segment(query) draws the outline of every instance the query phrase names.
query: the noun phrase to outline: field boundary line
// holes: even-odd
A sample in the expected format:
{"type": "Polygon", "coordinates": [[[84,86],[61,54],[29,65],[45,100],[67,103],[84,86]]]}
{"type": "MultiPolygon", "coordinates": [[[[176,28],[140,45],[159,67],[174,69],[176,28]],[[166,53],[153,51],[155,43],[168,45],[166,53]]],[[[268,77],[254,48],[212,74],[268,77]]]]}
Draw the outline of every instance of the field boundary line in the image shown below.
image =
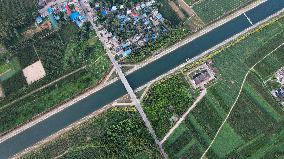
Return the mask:
{"type": "Polygon", "coordinates": [[[114,72],[115,74],[115,68],[114,67],[112,68],[111,69],[109,73],[106,77],[104,83],[104,84],[108,82],[110,78],[113,74],[114,72]]]}
{"type": "MultiPolygon", "coordinates": [[[[26,94],[23,96],[7,104],[0,108],[0,111],[11,105],[24,99],[32,95],[37,92],[41,91],[41,90],[46,88],[66,78],[69,76],[73,75],[73,74],[78,72],[86,68],[88,66],[86,65],[85,65],[81,67],[63,76],[62,76],[59,78],[49,83],[44,85],[41,87],[34,90],[27,94],[26,94]]],[[[101,58],[101,56],[95,61],[95,62],[101,58]]]]}
{"type": "Polygon", "coordinates": [[[150,82],[150,84],[149,82],[142,94],[140,98],[141,103],[143,99],[147,94],[152,86],[153,84],[154,86],[154,82],[150,82]]]}
{"type": "Polygon", "coordinates": [[[206,0],[199,0],[195,2],[191,5],[190,4],[191,8],[195,6],[193,5],[196,5],[206,0]]]}
{"type": "Polygon", "coordinates": [[[7,104],[0,108],[0,111],[15,103],[20,101],[30,96],[39,91],[52,85],[73,74],[77,72],[86,68],[86,66],[82,66],[82,67],[75,70],[55,80],[49,83],[42,86],[43,87],[38,88],[27,94],[26,94],[23,96],[7,104]]]}
{"type": "Polygon", "coordinates": [[[239,98],[241,94],[243,88],[246,81],[247,77],[251,71],[252,70],[253,70],[256,65],[257,65],[269,56],[280,48],[284,45],[284,42],[281,44],[269,53],[266,55],[256,63],[249,69],[245,75],[240,89],[236,99],[235,100],[228,113],[218,130],[210,144],[203,154],[202,153],[201,159],[205,159],[205,156],[206,154],[212,146],[218,135],[229,117],[239,98]]]}
{"type": "Polygon", "coordinates": [[[176,129],[176,128],[180,127],[179,126],[185,119],[188,115],[197,105],[203,98],[206,94],[207,90],[205,89],[207,88],[203,89],[201,93],[197,98],[193,104],[188,109],[176,123],[168,132],[165,136],[161,141],[161,144],[163,144],[176,129]]]}
{"type": "MultiPolygon", "coordinates": [[[[61,104],[57,107],[56,106],[50,110],[47,110],[47,112],[42,112],[37,115],[30,120],[32,121],[28,121],[21,124],[12,129],[0,134],[0,143],[1,143],[14,136],[37,124],[38,123],[63,110],[71,105],[76,103],[97,91],[101,89],[104,85],[103,83],[98,83],[95,88],[90,90],[91,91],[84,92],[80,95],[66,99],[66,102],[65,102],[61,104]]],[[[101,56],[96,60],[97,61],[101,56]]],[[[86,65],[85,67],[87,67],[86,65]]],[[[104,80],[103,78],[102,80],[104,80]]],[[[1,112],[1,108],[0,110],[1,112]]]]}

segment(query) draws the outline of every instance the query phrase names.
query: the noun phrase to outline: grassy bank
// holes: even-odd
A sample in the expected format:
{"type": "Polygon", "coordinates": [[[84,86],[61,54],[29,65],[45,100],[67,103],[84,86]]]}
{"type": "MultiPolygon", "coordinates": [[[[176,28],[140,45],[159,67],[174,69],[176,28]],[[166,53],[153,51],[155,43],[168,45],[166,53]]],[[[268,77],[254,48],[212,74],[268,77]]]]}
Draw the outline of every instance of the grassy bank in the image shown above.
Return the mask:
{"type": "Polygon", "coordinates": [[[34,158],[53,158],[57,156],[62,155],[60,158],[161,158],[160,154],[155,144],[139,116],[134,107],[128,108],[114,108],[94,118],[80,126],[75,128],[38,149],[21,158],[27,159],[34,158]]]}

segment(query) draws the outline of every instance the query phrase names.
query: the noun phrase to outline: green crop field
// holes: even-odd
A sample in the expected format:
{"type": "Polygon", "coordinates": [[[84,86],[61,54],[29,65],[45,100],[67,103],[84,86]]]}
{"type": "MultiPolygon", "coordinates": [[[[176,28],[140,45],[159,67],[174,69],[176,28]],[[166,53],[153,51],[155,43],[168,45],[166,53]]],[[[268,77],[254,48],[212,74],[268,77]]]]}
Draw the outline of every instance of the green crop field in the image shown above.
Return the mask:
{"type": "Polygon", "coordinates": [[[198,2],[200,0],[183,0],[189,5],[193,5],[193,4],[198,2]]]}
{"type": "Polygon", "coordinates": [[[178,74],[170,77],[155,84],[149,91],[146,96],[143,100],[143,107],[156,132],[156,133],[159,138],[163,138],[167,131],[172,127],[175,121],[171,121],[171,117],[180,117],[191,105],[196,95],[193,89],[191,88],[182,74],[178,74]]]}
{"type": "Polygon", "coordinates": [[[22,157],[23,159],[42,158],[54,158],[60,155],[62,156],[59,158],[142,158],[153,158],[157,159],[161,158],[159,151],[153,140],[136,111],[135,107],[130,107],[128,108],[113,108],[76,128],[75,128],[36,150],[22,157]]]}
{"type": "Polygon", "coordinates": [[[86,34],[76,28],[70,24],[64,24],[62,29],[55,32],[46,37],[42,38],[45,34],[41,33],[37,35],[34,35],[33,39],[25,43],[23,47],[16,50],[16,56],[18,56],[19,62],[22,68],[32,63],[36,60],[40,59],[42,62],[47,75],[41,80],[29,86],[26,83],[22,73],[20,72],[13,76],[8,80],[4,81],[2,84],[6,94],[7,95],[4,100],[0,101],[0,133],[3,133],[30,120],[36,115],[52,108],[81,93],[87,89],[95,86],[102,80],[109,69],[110,62],[100,42],[97,38],[94,32],[86,34]],[[81,70],[34,94],[7,106],[11,102],[38,88],[83,66],[86,68],[81,70]],[[82,40],[82,36],[89,36],[82,40]],[[28,58],[24,56],[28,54],[28,58]]]}
{"type": "Polygon", "coordinates": [[[0,70],[0,74],[2,74],[6,72],[12,68],[11,63],[3,63],[2,65],[1,63],[0,70]]]}
{"type": "Polygon", "coordinates": [[[1,81],[3,81],[13,76],[16,72],[20,71],[21,68],[19,62],[17,58],[13,58],[7,63],[5,62],[0,65],[0,70],[1,78],[0,76],[1,81]]]}
{"type": "Polygon", "coordinates": [[[56,30],[44,30],[35,34],[31,37],[26,37],[22,34],[28,28],[34,25],[35,19],[38,13],[36,3],[38,2],[34,0],[27,1],[19,0],[3,0],[0,4],[0,9],[1,13],[0,18],[1,23],[0,28],[0,39],[1,47],[4,46],[8,54],[1,53],[0,60],[0,74],[10,69],[12,70],[1,76],[1,84],[6,98],[0,100],[0,134],[4,133],[30,120],[35,116],[51,109],[65,102],[71,98],[98,84],[104,77],[109,70],[110,62],[105,53],[103,46],[97,38],[95,32],[91,31],[86,25],[79,29],[73,23],[63,20],[59,22],[60,29],[56,30]],[[28,85],[24,76],[21,70],[26,67],[37,61],[40,59],[46,72],[46,76],[40,80],[30,85],[28,85]],[[60,78],[60,80],[28,96],[24,96],[60,78]],[[62,77],[76,70],[78,71],[65,77],[62,77]],[[8,59],[10,62],[7,64],[8,59]]]}
{"type": "MultiPolygon", "coordinates": [[[[238,8],[247,4],[254,0],[199,0],[201,1],[192,6],[193,9],[196,13],[205,23],[209,23],[213,21],[218,19],[228,13],[238,8]]],[[[190,1],[186,1],[189,5],[191,4],[191,0],[190,1]]]]}
{"type": "MultiPolygon", "coordinates": [[[[184,122],[165,143],[165,148],[171,158],[199,158],[211,142],[221,124],[236,98],[246,73],[253,65],[284,42],[284,18],[282,17],[276,21],[273,20],[251,34],[227,47],[223,48],[220,53],[213,58],[214,67],[218,69],[218,78],[215,84],[209,88],[206,95],[184,122]],[[180,146],[175,149],[171,149],[176,145],[180,146]]],[[[274,158],[284,150],[283,143],[283,124],[284,114],[283,107],[272,97],[270,87],[263,82],[274,74],[273,73],[284,65],[284,54],[283,56],[284,47],[280,48],[260,63],[254,67],[254,70],[250,72],[246,79],[242,92],[230,116],[217,137],[211,148],[207,154],[207,158],[246,158],[249,156],[254,156],[260,158],[266,158],[264,157],[274,158]],[[277,145],[275,148],[273,144],[277,145]],[[281,143],[276,141],[282,141],[281,143]]]]}

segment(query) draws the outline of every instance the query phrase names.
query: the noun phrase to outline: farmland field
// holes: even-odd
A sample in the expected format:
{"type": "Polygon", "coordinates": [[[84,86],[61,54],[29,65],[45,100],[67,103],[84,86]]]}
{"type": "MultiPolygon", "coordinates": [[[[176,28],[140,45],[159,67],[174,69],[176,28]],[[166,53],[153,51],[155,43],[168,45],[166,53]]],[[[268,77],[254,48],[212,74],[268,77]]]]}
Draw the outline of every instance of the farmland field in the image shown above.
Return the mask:
{"type": "Polygon", "coordinates": [[[110,61],[106,55],[102,45],[93,32],[86,34],[76,28],[72,24],[67,24],[62,26],[64,30],[57,31],[42,38],[44,34],[40,34],[34,35],[34,41],[30,40],[31,43],[25,43],[24,47],[17,50],[16,55],[19,59],[22,69],[36,60],[41,59],[46,72],[47,76],[41,80],[33,84],[28,86],[21,71],[9,79],[3,82],[3,87],[7,96],[4,100],[0,101],[0,133],[3,133],[15,127],[28,121],[38,114],[48,110],[77,95],[89,88],[97,85],[102,80],[109,69],[110,61]],[[37,92],[25,98],[11,104],[11,102],[36,89],[81,67],[86,67],[72,74],[48,87],[37,92]],[[26,54],[31,56],[28,58],[24,58],[26,54]],[[90,36],[83,39],[79,39],[84,36],[90,36]]]}
{"type": "MultiPolygon", "coordinates": [[[[189,115],[185,121],[165,143],[165,147],[171,158],[199,158],[208,146],[212,140],[225,117],[235,100],[245,75],[248,70],[258,61],[277,47],[284,42],[284,32],[283,27],[284,19],[283,16],[277,20],[273,20],[233,43],[227,47],[222,48],[220,52],[212,59],[214,65],[219,71],[216,84],[209,88],[205,97],[189,115]],[[180,145],[175,149],[170,149],[175,145],[180,145]]],[[[253,71],[247,76],[242,92],[229,118],[218,135],[207,155],[208,158],[245,158],[252,156],[263,158],[270,156],[269,158],[274,158],[283,151],[283,126],[284,112],[282,106],[272,97],[269,87],[264,83],[264,79],[271,77],[276,70],[283,66],[284,61],[283,54],[283,46],[279,49],[255,66],[253,71]],[[276,63],[271,68],[271,61],[276,63]],[[276,147],[272,146],[274,144],[278,145],[276,147]]]]}
{"type": "Polygon", "coordinates": [[[30,120],[35,116],[49,110],[92,87],[96,86],[104,77],[109,69],[110,62],[104,51],[102,44],[98,40],[95,33],[91,31],[86,27],[79,28],[71,22],[65,20],[59,21],[59,30],[43,30],[30,37],[25,37],[22,33],[34,24],[37,12],[36,0],[22,1],[24,0],[3,0],[0,4],[0,19],[1,23],[0,28],[0,37],[1,49],[3,45],[9,54],[9,58],[2,53],[0,58],[1,62],[0,72],[2,73],[9,69],[13,66],[13,70],[8,72],[1,77],[1,84],[6,98],[0,100],[0,134],[4,133],[30,120]],[[21,70],[39,60],[41,60],[46,73],[44,78],[30,85],[28,85],[24,76],[21,70]],[[42,89],[39,89],[57,79],[61,79],[42,89]],[[11,62],[7,64],[7,58],[11,62]],[[37,90],[36,94],[32,91],[37,90]],[[34,94],[29,94],[31,91],[34,94]]]}
{"type": "Polygon", "coordinates": [[[192,5],[195,3],[198,3],[200,1],[198,0],[184,0],[187,4],[191,6],[192,5]]]}
{"type": "MultiPolygon", "coordinates": [[[[218,19],[228,13],[238,8],[247,4],[254,0],[199,0],[201,1],[192,6],[193,9],[196,13],[205,23],[209,23],[213,21],[218,19]]],[[[191,4],[191,2],[189,1],[185,1],[189,4],[191,4]]]]}
{"type": "Polygon", "coordinates": [[[7,62],[1,63],[0,69],[0,73],[1,75],[0,80],[3,81],[9,78],[19,71],[20,71],[20,66],[19,62],[17,58],[12,58],[12,60],[11,58],[7,64],[7,62]]]}
{"type": "Polygon", "coordinates": [[[46,144],[40,148],[22,157],[23,159],[40,158],[53,158],[61,155],[61,158],[142,158],[161,158],[160,154],[153,140],[133,106],[128,108],[113,108],[76,128],[73,129],[65,134],[46,144]]]}
{"type": "Polygon", "coordinates": [[[153,85],[147,94],[144,98],[142,104],[145,111],[155,130],[158,137],[163,138],[167,131],[172,127],[175,122],[174,119],[179,117],[191,106],[193,102],[195,97],[197,96],[194,91],[187,82],[185,78],[182,74],[177,74],[158,82],[153,85]]]}

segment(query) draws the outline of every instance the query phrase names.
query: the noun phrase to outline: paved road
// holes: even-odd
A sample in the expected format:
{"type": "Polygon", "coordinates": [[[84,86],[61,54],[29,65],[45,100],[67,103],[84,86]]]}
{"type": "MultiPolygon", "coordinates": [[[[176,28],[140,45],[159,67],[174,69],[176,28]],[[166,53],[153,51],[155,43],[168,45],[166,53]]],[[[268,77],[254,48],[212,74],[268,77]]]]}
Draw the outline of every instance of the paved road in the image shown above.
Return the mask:
{"type": "MultiPolygon", "coordinates": [[[[284,0],[270,0],[247,12],[246,15],[241,15],[219,27],[211,31],[180,48],[168,54],[140,69],[134,72],[126,77],[131,87],[135,89],[141,86],[185,62],[186,60],[194,57],[224,41],[250,27],[251,25],[247,18],[254,24],[281,10],[284,6],[284,0]]],[[[9,157],[40,141],[64,128],[96,110],[120,97],[127,93],[121,81],[117,81],[92,95],[54,115],[13,137],[5,141],[0,144],[0,158],[4,159],[9,157]]]]}

